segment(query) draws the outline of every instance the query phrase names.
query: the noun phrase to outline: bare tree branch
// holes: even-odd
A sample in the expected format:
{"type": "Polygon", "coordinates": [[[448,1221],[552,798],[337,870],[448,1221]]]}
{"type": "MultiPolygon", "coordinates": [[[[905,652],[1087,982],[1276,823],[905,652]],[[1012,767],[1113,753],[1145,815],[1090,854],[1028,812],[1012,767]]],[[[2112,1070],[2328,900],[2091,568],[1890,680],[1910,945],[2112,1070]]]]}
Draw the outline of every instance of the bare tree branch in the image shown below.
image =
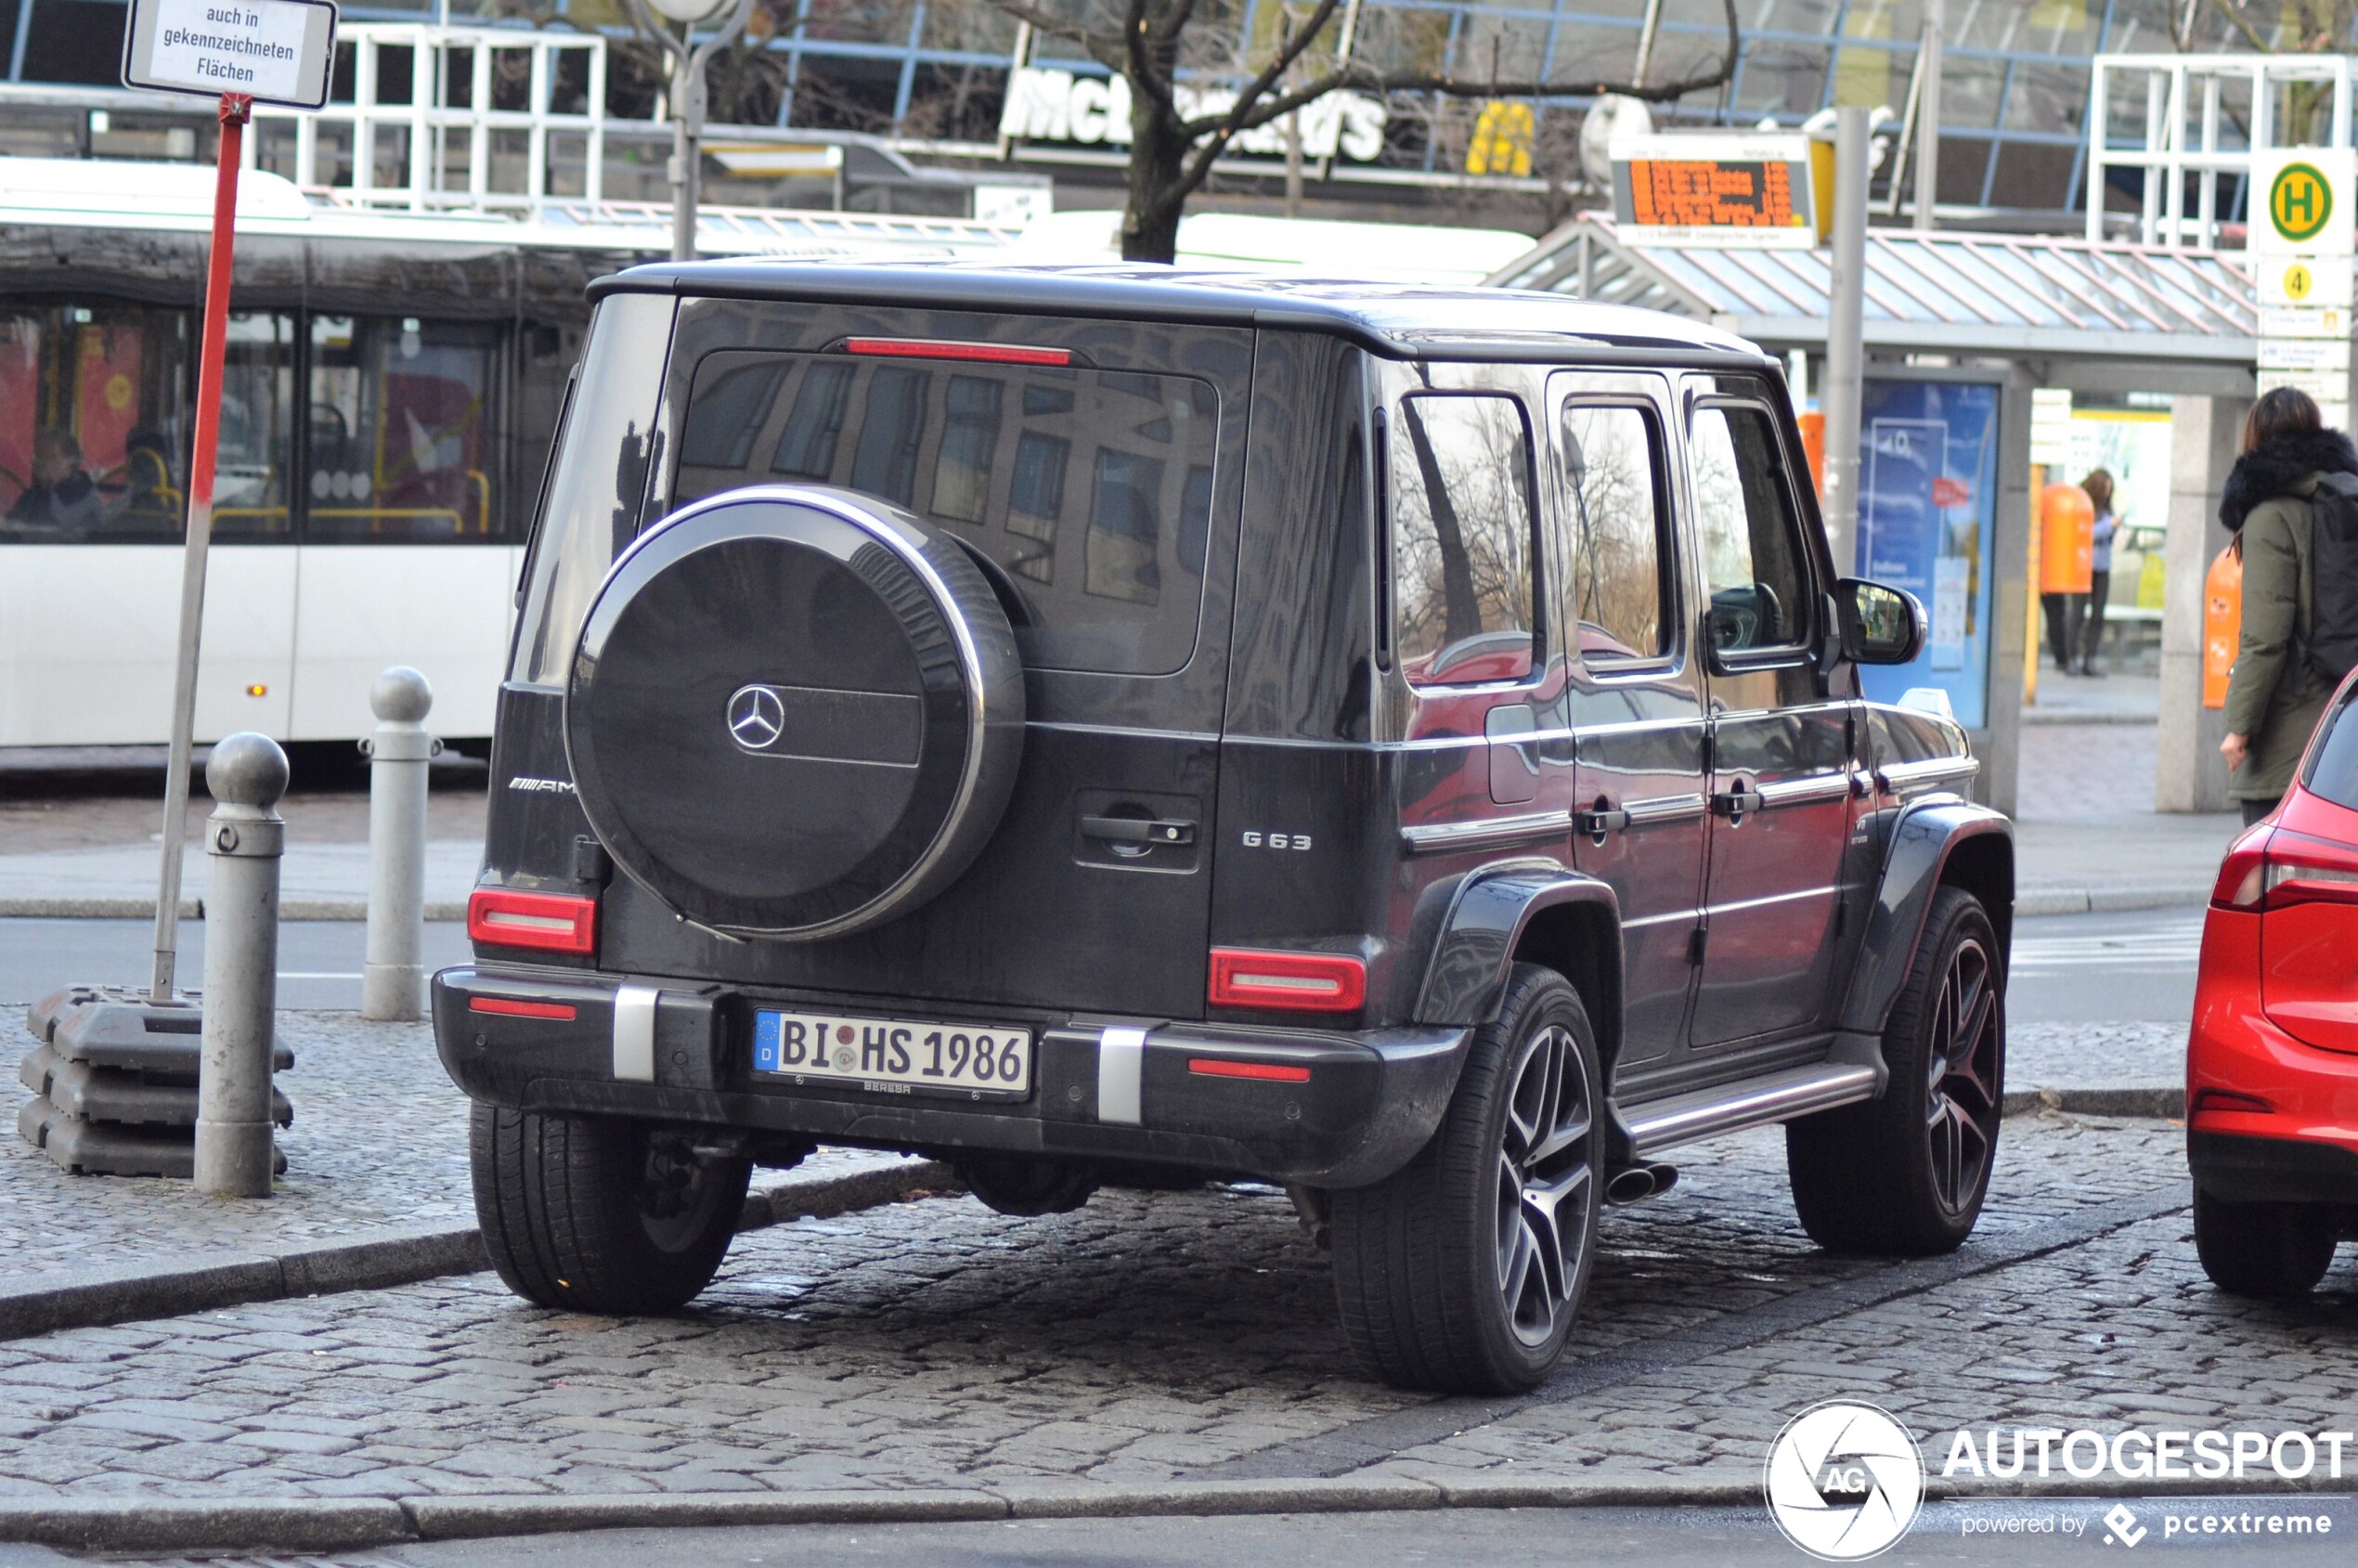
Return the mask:
{"type": "Polygon", "coordinates": [[[1237,107],[1219,116],[1205,116],[1187,123],[1189,133],[1201,136],[1224,128],[1230,136],[1264,125],[1334,91],[1350,88],[1379,92],[1436,92],[1458,97],[1505,98],[1611,95],[1654,102],[1673,101],[1691,93],[1724,84],[1732,73],[1740,35],[1734,0],[1723,0],[1728,29],[1727,48],[1718,64],[1711,70],[1676,82],[1652,86],[1608,82],[1509,82],[1467,79],[1451,73],[1383,73],[1355,62],[1347,63],[1301,87],[1254,102],[1240,93],[1237,107]]]}
{"type": "MultiPolygon", "coordinates": [[[[1126,72],[1134,92],[1143,92],[1168,114],[1176,115],[1175,95],[1170,74],[1161,70],[1154,57],[1159,54],[1175,58],[1176,29],[1166,33],[1152,28],[1146,14],[1146,0],[1130,0],[1129,15],[1123,34],[1129,65],[1126,72]]],[[[1194,0],[1188,0],[1185,8],[1191,12],[1194,0]]]]}
{"type": "Polygon", "coordinates": [[[1232,107],[1221,114],[1190,120],[1185,126],[1192,136],[1223,129],[1230,136],[1273,119],[1275,115],[1244,123],[1242,117],[1254,108],[1301,57],[1339,8],[1341,0],[1321,0],[1301,28],[1281,32],[1278,48],[1261,71],[1239,91],[1232,107]]]}
{"type": "Polygon", "coordinates": [[[2250,22],[2227,0],[2213,0],[2213,8],[2240,32],[2252,48],[2262,53],[2274,51],[2250,22]]]}
{"type": "Polygon", "coordinates": [[[1097,45],[1108,41],[1105,34],[1093,32],[1081,22],[1060,17],[1021,0],[989,0],[994,8],[1039,31],[1082,44],[1095,57],[1097,53],[1097,45]]]}

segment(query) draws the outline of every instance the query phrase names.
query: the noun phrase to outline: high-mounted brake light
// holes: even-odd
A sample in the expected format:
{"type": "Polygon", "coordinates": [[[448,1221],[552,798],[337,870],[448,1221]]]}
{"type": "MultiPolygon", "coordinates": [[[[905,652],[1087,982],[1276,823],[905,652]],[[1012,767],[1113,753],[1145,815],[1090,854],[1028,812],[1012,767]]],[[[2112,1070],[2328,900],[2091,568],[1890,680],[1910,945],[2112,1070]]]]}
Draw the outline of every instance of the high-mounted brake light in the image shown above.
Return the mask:
{"type": "Polygon", "coordinates": [[[577,1017],[577,1009],[574,1004],[475,995],[470,999],[469,1007],[473,1013],[573,1022],[577,1017]]]}
{"type": "Polygon", "coordinates": [[[1305,1082],[1310,1081],[1311,1069],[1306,1066],[1236,1060],[1212,1057],[1192,1057],[1187,1064],[1190,1073],[1205,1076],[1283,1082],[1305,1082]]]}
{"type": "Polygon", "coordinates": [[[1068,349],[964,341],[854,337],[845,340],[841,345],[843,352],[862,356],[991,362],[1060,367],[1074,364],[1073,353],[1068,349]]]}
{"type": "Polygon", "coordinates": [[[471,895],[468,907],[468,934],[472,940],[493,945],[579,954],[594,952],[597,903],[590,898],[532,893],[494,888],[477,888],[471,895]]]}
{"type": "Polygon", "coordinates": [[[1216,949],[1211,951],[1208,1000],[1214,1006],[1314,1012],[1351,1012],[1362,1007],[1366,998],[1365,963],[1355,956],[1292,952],[1216,949]]]}

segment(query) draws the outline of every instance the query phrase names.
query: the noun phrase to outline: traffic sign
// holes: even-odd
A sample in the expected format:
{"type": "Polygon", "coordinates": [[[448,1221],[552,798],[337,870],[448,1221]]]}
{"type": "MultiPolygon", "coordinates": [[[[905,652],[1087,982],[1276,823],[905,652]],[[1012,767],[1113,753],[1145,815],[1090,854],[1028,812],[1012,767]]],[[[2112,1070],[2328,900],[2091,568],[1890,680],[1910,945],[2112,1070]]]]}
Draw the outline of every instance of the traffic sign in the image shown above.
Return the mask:
{"type": "Polygon", "coordinates": [[[2260,334],[2264,338],[2293,339],[2348,339],[2352,330],[2352,312],[2345,308],[2301,305],[2262,305],[2259,313],[2260,334]]]}
{"type": "Polygon", "coordinates": [[[2358,246],[2358,214],[2353,214],[2353,185],[2358,185],[2358,155],[2351,149],[2301,148],[2265,150],[2253,154],[2250,187],[2254,209],[2248,240],[2253,253],[2279,256],[2351,256],[2358,246]]]}
{"type": "Polygon", "coordinates": [[[2320,404],[2347,404],[2350,394],[2350,379],[2346,371],[2302,369],[2261,369],[2257,374],[2257,390],[2262,394],[2280,388],[2291,388],[2302,392],[2320,404]]]}
{"type": "Polygon", "coordinates": [[[2339,309],[2347,317],[2353,304],[2353,265],[2350,257],[2301,257],[2248,252],[2261,306],[2284,305],[2339,309]]]}
{"type": "Polygon", "coordinates": [[[132,0],[122,60],[122,79],[126,86],[219,97],[226,93],[280,106],[316,110],[327,102],[338,8],[330,0],[132,0]]]}
{"type": "Polygon", "coordinates": [[[2351,364],[2351,341],[2347,336],[2337,339],[2313,338],[2282,338],[2264,336],[2258,342],[2258,368],[2261,370],[2300,370],[2339,373],[2346,377],[2351,364]]]}

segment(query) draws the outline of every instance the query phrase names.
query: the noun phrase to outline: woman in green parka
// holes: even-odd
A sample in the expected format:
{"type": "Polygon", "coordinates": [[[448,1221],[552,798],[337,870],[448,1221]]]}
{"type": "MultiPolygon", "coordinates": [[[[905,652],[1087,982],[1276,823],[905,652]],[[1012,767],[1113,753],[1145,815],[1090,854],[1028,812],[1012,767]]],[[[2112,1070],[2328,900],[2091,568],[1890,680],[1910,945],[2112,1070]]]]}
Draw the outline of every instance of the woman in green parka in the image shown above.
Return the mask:
{"type": "Polygon", "coordinates": [[[2324,428],[2318,405],[2299,390],[2279,387],[2260,397],[2245,419],[2239,457],[2222,491],[2220,516],[2243,564],[2241,636],[2225,704],[2226,735],[2220,748],[2230,769],[2229,796],[2239,803],[2248,824],[2273,812],[2291,782],[2294,770],[2337,682],[2309,664],[2313,603],[2311,498],[2326,473],[2358,473],[2358,449],[2343,433],[2324,428]]]}

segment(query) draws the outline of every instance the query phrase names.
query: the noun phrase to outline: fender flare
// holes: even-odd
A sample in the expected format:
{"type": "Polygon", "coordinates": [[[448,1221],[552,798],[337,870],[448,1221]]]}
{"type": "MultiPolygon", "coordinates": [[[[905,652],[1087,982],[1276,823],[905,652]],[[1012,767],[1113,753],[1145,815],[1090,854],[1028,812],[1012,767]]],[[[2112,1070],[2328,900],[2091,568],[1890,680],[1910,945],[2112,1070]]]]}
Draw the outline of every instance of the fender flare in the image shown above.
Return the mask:
{"type": "Polygon", "coordinates": [[[1947,796],[1901,807],[1888,832],[1883,867],[1840,1017],[1843,1034],[1879,1040],[1916,955],[1932,899],[1960,845],[1995,837],[2002,843],[2003,901],[1989,909],[2000,939],[2002,974],[2009,958],[2015,868],[2011,820],[1993,810],[1947,796]]]}
{"type": "Polygon", "coordinates": [[[1460,878],[1432,942],[1430,958],[1421,975],[1412,1016],[1419,1022],[1470,1027],[1486,1023],[1497,1017],[1512,959],[1532,922],[1546,911],[1570,904],[1600,907],[1614,937],[1608,951],[1596,954],[1614,1014],[1591,1019],[1608,1056],[1618,1042],[1623,962],[1617,899],[1610,886],[1595,878],[1570,872],[1556,862],[1526,862],[1484,868],[1460,878]]]}

